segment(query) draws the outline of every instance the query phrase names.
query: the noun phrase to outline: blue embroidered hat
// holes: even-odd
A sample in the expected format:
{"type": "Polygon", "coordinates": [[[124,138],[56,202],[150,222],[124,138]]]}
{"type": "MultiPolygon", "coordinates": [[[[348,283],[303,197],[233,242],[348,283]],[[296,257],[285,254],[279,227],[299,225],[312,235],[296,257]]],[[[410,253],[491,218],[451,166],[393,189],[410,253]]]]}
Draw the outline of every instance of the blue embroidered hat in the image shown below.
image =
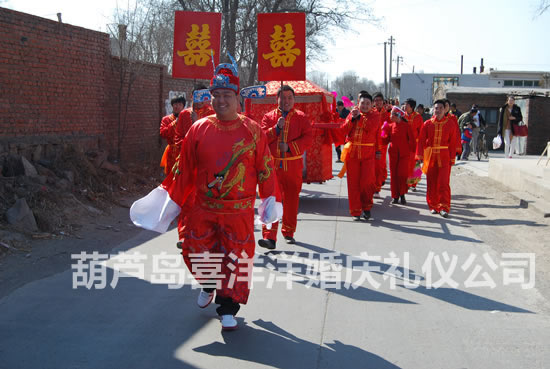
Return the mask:
{"type": "Polygon", "coordinates": [[[231,59],[232,63],[223,63],[218,65],[215,69],[213,78],[211,80],[209,90],[211,91],[222,88],[226,89],[230,89],[234,90],[237,95],[239,92],[239,79],[237,66],[234,59],[229,54],[229,58],[231,59]]]}

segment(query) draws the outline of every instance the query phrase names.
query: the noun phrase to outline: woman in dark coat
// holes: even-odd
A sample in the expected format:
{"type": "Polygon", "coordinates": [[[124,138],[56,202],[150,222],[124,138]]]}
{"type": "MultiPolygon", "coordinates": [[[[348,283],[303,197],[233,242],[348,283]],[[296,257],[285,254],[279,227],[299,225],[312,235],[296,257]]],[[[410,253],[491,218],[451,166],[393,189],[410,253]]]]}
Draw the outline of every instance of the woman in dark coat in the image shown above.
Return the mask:
{"type": "Polygon", "coordinates": [[[515,104],[515,98],[512,96],[508,96],[507,102],[508,103],[501,107],[499,116],[498,127],[498,134],[503,138],[505,146],[504,151],[506,158],[511,158],[516,144],[515,134],[515,130],[518,125],[523,119],[520,107],[515,104]]]}

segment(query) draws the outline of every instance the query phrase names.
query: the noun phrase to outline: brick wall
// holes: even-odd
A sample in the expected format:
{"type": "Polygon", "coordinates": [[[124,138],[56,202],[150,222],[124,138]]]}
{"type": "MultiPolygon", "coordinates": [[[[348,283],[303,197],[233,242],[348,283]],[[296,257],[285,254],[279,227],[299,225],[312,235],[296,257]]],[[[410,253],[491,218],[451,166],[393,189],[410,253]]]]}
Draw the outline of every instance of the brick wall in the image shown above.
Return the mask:
{"type": "MultiPolygon", "coordinates": [[[[31,159],[52,155],[67,143],[73,143],[84,150],[95,148],[107,149],[113,158],[117,152],[119,107],[118,102],[121,60],[110,55],[109,38],[107,34],[65,24],[6,9],[0,7],[0,107],[0,152],[20,153],[31,159]]],[[[160,160],[162,149],[158,131],[160,120],[164,114],[164,101],[167,97],[169,89],[192,91],[192,80],[174,80],[165,74],[166,69],[163,65],[139,64],[134,70],[136,76],[132,86],[129,101],[127,121],[121,145],[121,160],[135,162],[146,160],[160,160]]],[[[121,111],[123,118],[127,107],[123,104],[121,111]]],[[[122,91],[127,91],[127,77],[122,91]]]]}
{"type": "Polygon", "coordinates": [[[528,116],[529,134],[527,138],[527,154],[534,155],[540,155],[546,147],[547,144],[550,140],[550,98],[536,96],[530,98],[528,105],[528,116]]]}
{"type": "Polygon", "coordinates": [[[484,94],[462,93],[447,93],[447,98],[453,103],[457,103],[457,109],[463,113],[469,111],[472,105],[475,104],[482,108],[497,108],[501,106],[506,103],[506,94],[484,94]]]}
{"type": "Polygon", "coordinates": [[[162,114],[159,104],[161,96],[161,78],[164,68],[154,65],[140,63],[129,66],[128,62],[112,57],[107,72],[108,79],[106,91],[107,95],[105,103],[105,121],[109,129],[105,130],[110,134],[104,139],[111,153],[115,156],[118,148],[119,128],[120,130],[120,148],[122,161],[136,162],[160,160],[161,150],[158,138],[160,121],[162,114]],[[126,77],[121,89],[120,85],[121,75],[126,77]],[[121,71],[121,67],[132,72],[127,74],[121,71]],[[119,107],[119,96],[121,96],[121,101],[119,107]],[[129,90],[128,83],[132,83],[129,90]],[[123,94],[119,94],[120,88],[123,94]]]}

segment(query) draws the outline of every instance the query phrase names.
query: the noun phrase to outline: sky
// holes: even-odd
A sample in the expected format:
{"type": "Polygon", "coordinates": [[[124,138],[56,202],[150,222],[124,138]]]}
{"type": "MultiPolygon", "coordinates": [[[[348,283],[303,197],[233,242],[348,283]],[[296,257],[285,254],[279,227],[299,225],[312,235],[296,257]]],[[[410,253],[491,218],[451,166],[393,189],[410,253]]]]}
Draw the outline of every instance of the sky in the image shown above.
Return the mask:
{"type": "MultiPolygon", "coordinates": [[[[330,36],[337,42],[326,44],[327,58],[321,62],[308,63],[308,72],[317,71],[326,74],[328,80],[332,80],[347,71],[355,71],[357,75],[380,83],[384,81],[384,42],[393,36],[395,44],[392,51],[392,76],[396,74],[396,60],[399,55],[403,60],[399,67],[399,73],[421,72],[430,73],[460,73],[460,57],[464,54],[464,73],[472,73],[474,65],[478,70],[482,57],[486,70],[493,68],[499,70],[550,71],[550,49],[547,45],[550,34],[550,10],[538,17],[536,12],[539,0],[370,0],[370,4],[376,16],[382,19],[379,26],[357,23],[352,24],[354,32],[333,31],[330,36]]],[[[95,30],[106,32],[116,6],[124,7],[128,0],[0,0],[0,6],[50,19],[57,20],[56,13],[62,12],[62,22],[95,30]]],[[[388,61],[390,49],[388,44],[387,53],[388,61]]]]}
{"type": "MultiPolygon", "coordinates": [[[[359,76],[368,78],[378,83],[384,80],[384,44],[392,35],[396,42],[392,51],[394,61],[401,55],[403,60],[399,67],[399,73],[423,72],[428,73],[460,73],[460,59],[464,56],[464,73],[472,73],[474,65],[478,70],[483,57],[485,69],[513,70],[550,71],[550,49],[547,45],[550,34],[550,10],[536,18],[536,10],[540,0],[378,0],[370,2],[376,16],[383,18],[379,27],[367,24],[354,24],[355,34],[333,34],[336,45],[326,45],[330,60],[310,65],[309,69],[326,72],[331,80],[348,70],[355,71],[359,76]]],[[[392,67],[392,76],[396,74],[396,61],[392,67]]],[[[389,43],[386,53],[389,61],[389,43]]]]}

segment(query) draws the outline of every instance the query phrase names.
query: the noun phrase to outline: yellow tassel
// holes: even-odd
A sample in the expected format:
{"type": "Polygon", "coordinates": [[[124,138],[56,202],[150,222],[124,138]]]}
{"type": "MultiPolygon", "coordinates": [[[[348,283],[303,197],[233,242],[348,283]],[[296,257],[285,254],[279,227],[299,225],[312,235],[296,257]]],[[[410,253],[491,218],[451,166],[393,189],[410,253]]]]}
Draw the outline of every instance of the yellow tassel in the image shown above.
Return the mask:
{"type": "Polygon", "coordinates": [[[344,146],[341,153],[341,161],[345,162],[341,170],[337,176],[340,178],[343,178],[347,170],[346,163],[346,161],[352,146],[352,144],[351,142],[347,142],[344,146]]]}

